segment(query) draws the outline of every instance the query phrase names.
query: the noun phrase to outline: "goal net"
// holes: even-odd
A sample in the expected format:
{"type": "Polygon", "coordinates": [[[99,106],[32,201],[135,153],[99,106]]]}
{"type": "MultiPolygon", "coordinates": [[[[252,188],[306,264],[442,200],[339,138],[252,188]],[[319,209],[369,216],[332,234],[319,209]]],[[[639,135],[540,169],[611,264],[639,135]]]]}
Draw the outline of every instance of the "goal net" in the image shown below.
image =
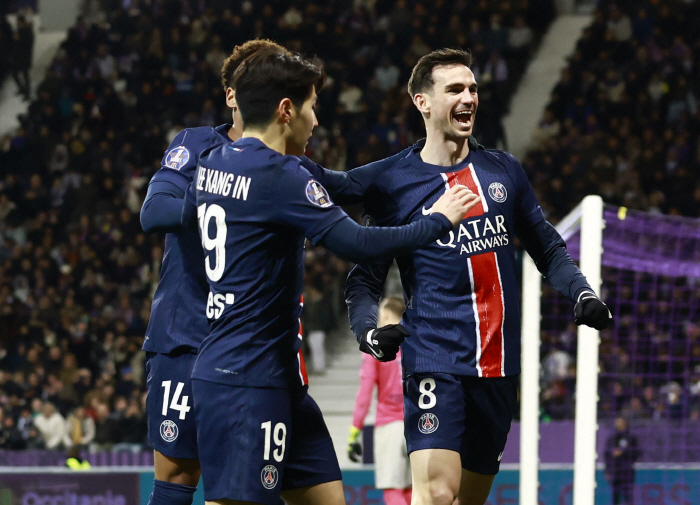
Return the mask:
{"type": "Polygon", "coordinates": [[[670,479],[674,471],[700,461],[700,219],[658,215],[605,205],[599,197],[588,197],[557,226],[565,240],[570,254],[609,307],[614,319],[613,328],[600,332],[573,326],[572,303],[543,282],[529,257],[523,262],[523,363],[521,417],[521,505],[537,504],[537,446],[539,421],[575,419],[573,505],[590,505],[606,503],[596,491],[596,467],[604,463],[605,440],[614,433],[614,418],[625,417],[639,443],[638,468],[654,468],[662,472],[661,480],[670,479]]]}

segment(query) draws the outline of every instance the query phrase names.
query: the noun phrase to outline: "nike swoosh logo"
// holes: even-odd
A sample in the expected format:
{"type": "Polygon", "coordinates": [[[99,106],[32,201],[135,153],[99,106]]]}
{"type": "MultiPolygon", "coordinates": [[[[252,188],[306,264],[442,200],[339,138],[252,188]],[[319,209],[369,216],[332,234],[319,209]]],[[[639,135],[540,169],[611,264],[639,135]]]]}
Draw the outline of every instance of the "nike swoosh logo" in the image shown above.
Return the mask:
{"type": "Polygon", "coordinates": [[[385,356],[382,350],[378,350],[378,353],[373,347],[373,343],[372,336],[376,330],[372,330],[370,331],[369,331],[366,337],[367,343],[368,343],[368,347],[373,356],[378,359],[379,359],[385,356]]]}
{"type": "Polygon", "coordinates": [[[369,348],[372,354],[375,358],[379,359],[384,357],[384,355],[383,351],[379,350],[378,353],[371,347],[369,348]]]}
{"type": "Polygon", "coordinates": [[[426,209],[426,208],[424,205],[422,208],[422,214],[425,215],[430,215],[432,212],[432,206],[431,209],[426,209]]]}

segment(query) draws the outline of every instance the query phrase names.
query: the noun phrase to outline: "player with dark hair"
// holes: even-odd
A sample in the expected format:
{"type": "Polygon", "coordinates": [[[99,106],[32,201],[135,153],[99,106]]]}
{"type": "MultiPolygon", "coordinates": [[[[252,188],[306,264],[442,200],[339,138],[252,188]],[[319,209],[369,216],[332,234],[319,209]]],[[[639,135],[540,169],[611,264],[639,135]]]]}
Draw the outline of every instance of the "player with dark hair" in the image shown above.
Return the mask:
{"type": "MultiPolygon", "coordinates": [[[[414,504],[451,505],[456,498],[460,505],[482,505],[486,501],[501,458],[516,405],[520,364],[520,309],[514,237],[518,237],[550,283],[575,303],[575,322],[601,329],[608,325],[612,316],[568,255],[563,239],[545,218],[521,165],[507,152],[474,148],[470,141],[478,104],[477,82],[470,68],[471,53],[456,49],[442,49],[423,56],[413,70],[407,89],[423,117],[427,133],[426,142],[376,178],[365,198],[365,212],[380,226],[404,225],[422,217],[437,198],[456,184],[464,184],[482,198],[465,216],[458,226],[427,247],[397,257],[407,307],[401,322],[410,336],[401,345],[404,382],[405,434],[412,467],[414,504]]],[[[348,278],[346,294],[353,330],[361,342],[371,338],[382,349],[384,328],[377,329],[377,305],[391,261],[355,267],[348,278]]]]}
{"type": "MultiPolygon", "coordinates": [[[[164,254],[159,284],[155,294],[143,349],[147,352],[147,403],[149,438],[154,448],[155,481],[149,505],[190,505],[200,476],[194,417],[191,413],[191,371],[200,344],[210,330],[204,313],[209,291],[203,267],[203,254],[197,232],[182,229],[180,223],[186,188],[192,180],[201,152],[207,148],[240,138],[243,125],[235,100],[234,73],[243,60],[260,49],[266,48],[284,54],[290,54],[286,49],[270,40],[256,39],[235,47],[222,66],[222,80],[227,104],[232,110],[233,124],[225,124],[215,128],[207,127],[188,128],[178,133],[166,151],[159,170],[151,180],[141,212],[141,222],[144,230],[166,232],[164,254]]],[[[332,197],[343,204],[359,202],[369,182],[392,162],[392,158],[373,163],[347,173],[328,171],[302,156],[305,166],[317,180],[324,183],[332,197]]]]}
{"type": "Polygon", "coordinates": [[[367,261],[423,246],[447,232],[478,199],[461,185],[436,203],[432,214],[405,228],[369,229],[359,226],[334,204],[326,191],[299,161],[316,122],[314,110],[316,92],[323,84],[324,75],[320,67],[298,56],[262,50],[246,59],[234,72],[235,97],[245,126],[241,140],[203,152],[183,215],[184,224],[196,212],[205,259],[204,263],[210,290],[206,311],[212,329],[201,345],[192,374],[194,402],[206,502],[224,504],[247,502],[276,505],[282,495],[287,504],[336,505],[345,504],[339,469],[332,442],[317,405],[307,394],[307,380],[299,359],[298,323],[303,275],[304,239],[323,245],[349,259],[367,261]]]}
{"type": "Polygon", "coordinates": [[[263,47],[282,52],[284,48],[268,40],[255,40],[236,47],[226,61],[223,69],[226,103],[232,109],[233,125],[189,128],[178,133],[166,151],[159,170],[150,181],[147,194],[141,210],[141,221],[144,231],[166,231],[164,257],[143,347],[147,354],[147,405],[149,439],[154,449],[154,488],[149,501],[149,505],[191,505],[200,476],[194,414],[191,410],[191,372],[199,345],[210,330],[204,314],[208,289],[203,268],[196,268],[204,262],[198,234],[181,228],[180,224],[186,189],[192,180],[201,153],[204,149],[241,138],[242,126],[235,104],[234,94],[226,78],[246,57],[263,47]]]}

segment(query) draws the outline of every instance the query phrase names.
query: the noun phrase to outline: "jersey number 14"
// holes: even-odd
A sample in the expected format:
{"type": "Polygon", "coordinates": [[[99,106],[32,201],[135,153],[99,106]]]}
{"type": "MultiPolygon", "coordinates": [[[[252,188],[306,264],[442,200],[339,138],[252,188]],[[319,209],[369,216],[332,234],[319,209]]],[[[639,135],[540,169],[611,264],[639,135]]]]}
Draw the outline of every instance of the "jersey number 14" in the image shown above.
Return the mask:
{"type": "Polygon", "coordinates": [[[189,397],[185,395],[181,396],[184,385],[182,382],[178,382],[174,393],[170,401],[171,380],[162,381],[161,387],[165,389],[162,410],[162,415],[167,416],[168,412],[168,408],[179,412],[179,419],[184,420],[187,413],[192,409],[188,404],[189,397]]]}

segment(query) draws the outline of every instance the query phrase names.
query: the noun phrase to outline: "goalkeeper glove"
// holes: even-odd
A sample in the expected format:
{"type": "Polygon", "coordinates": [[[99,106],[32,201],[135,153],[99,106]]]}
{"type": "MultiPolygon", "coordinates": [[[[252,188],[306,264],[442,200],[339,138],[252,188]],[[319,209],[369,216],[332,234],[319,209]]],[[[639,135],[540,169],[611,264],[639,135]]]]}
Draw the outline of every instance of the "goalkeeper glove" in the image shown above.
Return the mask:
{"type": "Polygon", "coordinates": [[[612,320],[612,316],[606,304],[599,299],[593,292],[587,291],[579,294],[579,300],[575,305],[574,310],[575,320],[575,324],[579,326],[583,324],[598,330],[606,329],[610,324],[612,320]]]}
{"type": "Polygon", "coordinates": [[[363,332],[360,342],[359,349],[363,352],[369,354],[381,362],[385,362],[394,360],[404,339],[410,335],[407,331],[401,324],[394,324],[384,326],[378,329],[370,328],[366,328],[363,332]]]}
{"type": "Polygon", "coordinates": [[[362,448],[360,440],[361,430],[351,425],[350,428],[350,433],[348,441],[348,445],[347,450],[349,459],[354,462],[359,462],[362,455],[362,448]]]}

